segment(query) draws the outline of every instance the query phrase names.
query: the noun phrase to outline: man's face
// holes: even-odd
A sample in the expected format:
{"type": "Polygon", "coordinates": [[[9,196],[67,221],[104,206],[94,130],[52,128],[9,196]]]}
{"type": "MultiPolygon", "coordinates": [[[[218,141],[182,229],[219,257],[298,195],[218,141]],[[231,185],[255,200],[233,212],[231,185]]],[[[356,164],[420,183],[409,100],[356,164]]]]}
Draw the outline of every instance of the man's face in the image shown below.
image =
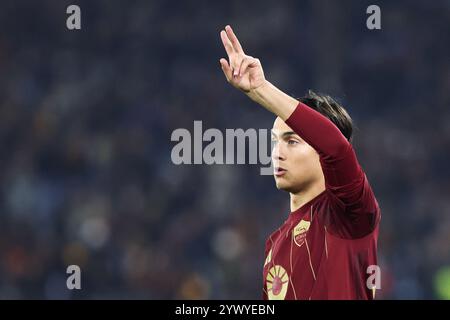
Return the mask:
{"type": "Polygon", "coordinates": [[[274,175],[277,188],[283,190],[293,193],[296,193],[306,189],[323,179],[323,174],[319,159],[318,153],[308,144],[299,137],[281,118],[277,117],[272,130],[272,139],[274,146],[272,153],[272,158],[274,170],[274,175]]]}

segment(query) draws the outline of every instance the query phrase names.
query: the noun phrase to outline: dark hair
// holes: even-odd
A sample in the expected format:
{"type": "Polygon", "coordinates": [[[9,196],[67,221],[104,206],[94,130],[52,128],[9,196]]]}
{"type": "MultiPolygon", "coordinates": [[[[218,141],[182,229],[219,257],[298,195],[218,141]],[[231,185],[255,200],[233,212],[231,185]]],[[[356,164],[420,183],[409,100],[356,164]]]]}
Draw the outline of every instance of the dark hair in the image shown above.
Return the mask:
{"type": "Polygon", "coordinates": [[[316,93],[311,90],[310,89],[306,95],[298,99],[300,101],[325,116],[333,122],[339,129],[344,136],[351,142],[352,138],[353,130],[353,122],[351,118],[343,106],[342,106],[332,98],[330,96],[316,93]]]}

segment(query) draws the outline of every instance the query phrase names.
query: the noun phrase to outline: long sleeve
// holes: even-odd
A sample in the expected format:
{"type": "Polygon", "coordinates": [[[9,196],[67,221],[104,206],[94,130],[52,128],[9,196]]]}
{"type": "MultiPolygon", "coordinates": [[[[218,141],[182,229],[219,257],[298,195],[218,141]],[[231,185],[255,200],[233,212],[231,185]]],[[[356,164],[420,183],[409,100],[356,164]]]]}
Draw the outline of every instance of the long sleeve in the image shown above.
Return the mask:
{"type": "Polygon", "coordinates": [[[366,176],[358,162],[354,149],[336,126],[326,117],[304,104],[300,103],[286,121],[287,125],[318,152],[325,180],[325,185],[327,189],[333,197],[336,206],[340,207],[340,212],[348,216],[344,217],[337,217],[337,219],[342,219],[341,223],[349,229],[349,223],[354,226],[357,226],[356,230],[345,232],[360,235],[372,230],[375,226],[378,219],[379,208],[366,176]]]}

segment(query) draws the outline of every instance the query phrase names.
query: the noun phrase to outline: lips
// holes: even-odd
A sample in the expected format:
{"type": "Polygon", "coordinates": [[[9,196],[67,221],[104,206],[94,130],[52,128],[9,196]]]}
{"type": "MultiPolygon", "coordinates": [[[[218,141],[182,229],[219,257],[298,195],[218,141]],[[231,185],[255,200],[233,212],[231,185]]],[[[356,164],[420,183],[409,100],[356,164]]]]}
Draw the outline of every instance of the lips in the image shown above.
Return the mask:
{"type": "Polygon", "coordinates": [[[274,175],[278,177],[283,176],[287,170],[281,167],[275,167],[274,170],[274,175]]]}

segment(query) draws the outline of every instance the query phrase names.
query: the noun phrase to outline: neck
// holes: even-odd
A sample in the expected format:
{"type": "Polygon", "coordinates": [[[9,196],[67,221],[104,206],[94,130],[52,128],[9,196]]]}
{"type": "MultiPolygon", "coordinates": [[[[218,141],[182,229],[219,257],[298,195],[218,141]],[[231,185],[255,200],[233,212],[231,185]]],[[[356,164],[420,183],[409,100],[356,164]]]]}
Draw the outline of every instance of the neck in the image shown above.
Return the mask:
{"type": "Polygon", "coordinates": [[[313,199],[325,190],[325,185],[324,181],[320,181],[322,182],[314,184],[306,190],[302,190],[296,193],[290,193],[290,208],[291,212],[295,211],[311,200],[313,199]]]}

